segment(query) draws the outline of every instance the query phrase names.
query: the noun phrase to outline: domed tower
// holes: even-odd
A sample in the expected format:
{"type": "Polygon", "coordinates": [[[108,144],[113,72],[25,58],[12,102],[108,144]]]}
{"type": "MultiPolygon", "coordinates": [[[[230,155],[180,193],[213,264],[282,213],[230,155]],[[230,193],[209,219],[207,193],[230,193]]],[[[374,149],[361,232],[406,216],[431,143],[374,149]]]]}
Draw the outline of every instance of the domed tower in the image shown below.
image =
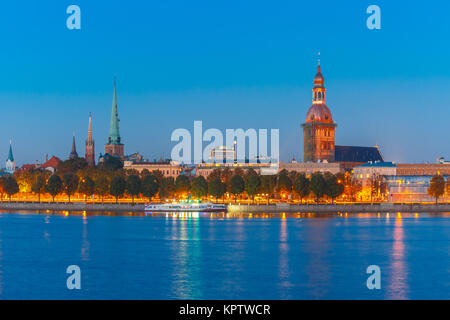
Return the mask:
{"type": "Polygon", "coordinates": [[[325,103],[325,95],[324,78],[321,72],[320,59],[318,60],[318,71],[314,78],[313,99],[312,98],[313,103],[307,113],[305,123],[302,125],[303,129],[303,162],[313,162],[324,161],[333,162],[335,159],[335,129],[337,125],[333,120],[331,112],[325,103]]]}

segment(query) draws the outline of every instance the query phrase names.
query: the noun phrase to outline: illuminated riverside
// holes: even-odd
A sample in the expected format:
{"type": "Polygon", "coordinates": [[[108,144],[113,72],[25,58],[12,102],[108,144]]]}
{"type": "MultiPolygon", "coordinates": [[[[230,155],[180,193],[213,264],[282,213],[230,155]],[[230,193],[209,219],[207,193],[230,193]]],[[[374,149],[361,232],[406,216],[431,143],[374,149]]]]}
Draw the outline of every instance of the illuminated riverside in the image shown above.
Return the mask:
{"type": "MultiPolygon", "coordinates": [[[[229,213],[264,213],[271,212],[279,215],[285,213],[311,213],[322,214],[335,213],[339,214],[363,212],[380,213],[387,213],[408,212],[412,213],[421,212],[439,212],[443,213],[450,212],[450,204],[441,204],[399,203],[377,203],[371,204],[367,203],[349,204],[323,204],[319,205],[315,204],[302,205],[298,204],[290,204],[281,203],[268,205],[264,204],[257,205],[251,204],[231,204],[225,205],[225,211],[229,213]]],[[[50,202],[46,203],[28,202],[2,202],[0,205],[0,210],[37,210],[40,212],[60,211],[65,212],[104,211],[125,212],[139,213],[145,211],[145,204],[140,203],[136,204],[124,203],[54,203],[50,202]]],[[[180,212],[190,210],[176,210],[180,212]]],[[[219,211],[224,211],[221,207],[219,211]]]]}
{"type": "Polygon", "coordinates": [[[0,212],[0,299],[258,299],[450,299],[447,262],[450,249],[450,214],[430,213],[357,213],[316,215],[312,214],[287,213],[283,215],[268,213],[255,214],[243,213],[162,213],[147,215],[143,212],[126,213],[102,212],[20,212],[0,212]],[[82,269],[81,290],[67,290],[65,269],[74,263],[82,269]],[[381,267],[381,290],[368,290],[366,286],[366,267],[375,264],[381,267]]]}
{"type": "MultiPolygon", "coordinates": [[[[234,147],[216,146],[210,150],[210,158],[191,164],[191,158],[184,162],[179,159],[163,159],[152,161],[145,160],[139,153],[125,154],[125,147],[120,132],[116,80],[114,86],[108,141],[96,164],[91,113],[88,124],[88,138],[85,145],[85,157],[80,157],[77,152],[75,134],[72,140],[72,146],[69,158],[64,161],[54,156],[42,163],[26,164],[17,169],[11,141],[5,169],[0,173],[0,201],[7,199],[14,202],[44,202],[43,206],[49,206],[48,202],[75,202],[81,207],[80,202],[86,202],[85,209],[103,206],[98,202],[133,203],[141,204],[146,202],[161,203],[184,200],[190,196],[207,202],[224,203],[262,203],[318,204],[379,203],[383,205],[390,203],[450,203],[450,163],[443,158],[438,158],[436,163],[396,163],[385,160],[379,146],[371,147],[336,145],[335,136],[337,125],[330,109],[325,102],[325,80],[319,60],[314,81],[312,104],[307,111],[303,128],[303,163],[293,159],[287,163],[266,155],[250,159],[238,158],[239,150],[245,142],[245,136],[240,141],[234,136],[234,147]]],[[[39,209],[41,205],[29,204],[31,208],[39,209]]],[[[2,206],[14,209],[14,204],[2,206]]],[[[114,210],[114,206],[110,205],[107,210],[114,210]]]]}

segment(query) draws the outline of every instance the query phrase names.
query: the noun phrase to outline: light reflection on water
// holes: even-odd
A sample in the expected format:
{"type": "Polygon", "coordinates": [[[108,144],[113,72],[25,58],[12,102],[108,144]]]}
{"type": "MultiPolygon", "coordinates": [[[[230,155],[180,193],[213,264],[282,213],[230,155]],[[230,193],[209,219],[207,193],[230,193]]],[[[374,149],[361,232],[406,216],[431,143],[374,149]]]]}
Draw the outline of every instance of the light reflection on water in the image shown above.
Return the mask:
{"type": "Polygon", "coordinates": [[[390,278],[388,284],[387,297],[390,299],[408,299],[408,270],[406,269],[405,252],[405,242],[403,236],[403,222],[401,213],[398,213],[395,220],[393,240],[393,245],[391,257],[391,269],[390,278]]]}
{"type": "Polygon", "coordinates": [[[0,214],[0,298],[138,299],[407,299],[450,298],[449,290],[450,214],[402,213],[344,213],[330,214],[288,213],[280,214],[272,213],[234,214],[220,213],[161,213],[153,214],[137,213],[61,212],[36,214],[30,212],[4,213],[0,214]],[[84,290],[78,293],[65,290],[65,268],[71,264],[79,264],[83,272],[84,290]],[[382,289],[374,292],[366,288],[366,267],[372,264],[380,265],[382,275],[382,289]],[[36,275],[42,280],[34,282],[36,275]]]}

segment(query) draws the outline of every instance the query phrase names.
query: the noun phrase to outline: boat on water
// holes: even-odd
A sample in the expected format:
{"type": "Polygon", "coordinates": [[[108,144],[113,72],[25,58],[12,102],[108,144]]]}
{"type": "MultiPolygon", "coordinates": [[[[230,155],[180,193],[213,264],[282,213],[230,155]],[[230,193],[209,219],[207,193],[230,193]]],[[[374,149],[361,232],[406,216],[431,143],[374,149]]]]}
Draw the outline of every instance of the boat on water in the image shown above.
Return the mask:
{"type": "Polygon", "coordinates": [[[169,203],[155,204],[145,204],[145,211],[150,212],[223,212],[227,210],[226,206],[223,204],[205,203],[193,201],[189,201],[185,202],[180,201],[180,202],[169,203]]]}

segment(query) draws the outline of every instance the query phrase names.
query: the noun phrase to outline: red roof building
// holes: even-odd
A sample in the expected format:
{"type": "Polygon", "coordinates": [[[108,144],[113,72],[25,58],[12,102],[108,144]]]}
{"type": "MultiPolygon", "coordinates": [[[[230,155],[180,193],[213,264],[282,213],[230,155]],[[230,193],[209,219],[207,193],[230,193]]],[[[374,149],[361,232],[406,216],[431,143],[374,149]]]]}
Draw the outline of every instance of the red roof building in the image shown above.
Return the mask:
{"type": "Polygon", "coordinates": [[[41,167],[52,172],[55,172],[57,167],[60,162],[62,162],[60,159],[54,156],[52,156],[49,160],[44,163],[41,167]]]}

